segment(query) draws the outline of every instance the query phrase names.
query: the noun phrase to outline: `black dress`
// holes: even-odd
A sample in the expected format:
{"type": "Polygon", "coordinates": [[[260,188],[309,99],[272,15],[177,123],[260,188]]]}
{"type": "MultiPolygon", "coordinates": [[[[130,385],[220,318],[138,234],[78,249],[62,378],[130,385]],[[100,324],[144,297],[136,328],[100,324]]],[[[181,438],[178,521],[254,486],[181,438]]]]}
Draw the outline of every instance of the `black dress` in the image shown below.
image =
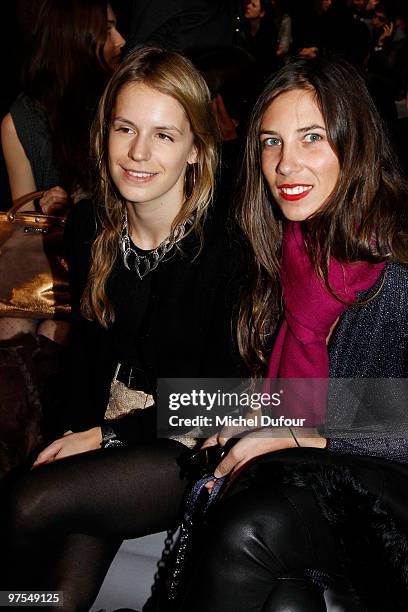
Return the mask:
{"type": "MultiPolygon", "coordinates": [[[[71,394],[66,406],[65,425],[67,429],[79,430],[101,423],[107,404],[110,384],[118,362],[133,369],[136,378],[131,385],[154,395],[157,378],[231,377],[244,375],[243,365],[239,358],[232,325],[241,286],[244,281],[243,265],[238,243],[219,214],[213,214],[205,221],[203,247],[195,234],[190,234],[164,258],[158,267],[141,280],[135,270],[127,270],[120,255],[113,268],[107,287],[107,293],[115,312],[115,323],[106,330],[96,323],[92,323],[77,315],[76,336],[72,345],[73,359],[71,394]]],[[[91,202],[85,201],[71,215],[67,229],[67,243],[74,299],[74,308],[78,313],[80,297],[86,284],[90,258],[90,250],[96,230],[95,218],[91,202]]],[[[117,427],[123,437],[137,437],[137,433],[126,419],[117,427]]]]}

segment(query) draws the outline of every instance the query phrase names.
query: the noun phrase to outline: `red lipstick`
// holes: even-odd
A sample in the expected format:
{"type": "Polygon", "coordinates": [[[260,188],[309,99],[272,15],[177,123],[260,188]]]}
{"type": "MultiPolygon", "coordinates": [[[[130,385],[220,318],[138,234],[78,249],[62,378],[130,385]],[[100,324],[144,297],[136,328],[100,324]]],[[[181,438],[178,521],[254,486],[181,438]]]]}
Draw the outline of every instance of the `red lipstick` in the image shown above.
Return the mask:
{"type": "Polygon", "coordinates": [[[296,201],[301,199],[305,197],[309,194],[313,187],[313,185],[307,184],[283,184],[278,186],[279,193],[282,198],[288,201],[296,201]],[[289,193],[282,190],[290,190],[292,191],[296,188],[300,188],[303,189],[298,192],[300,193],[289,193]]]}

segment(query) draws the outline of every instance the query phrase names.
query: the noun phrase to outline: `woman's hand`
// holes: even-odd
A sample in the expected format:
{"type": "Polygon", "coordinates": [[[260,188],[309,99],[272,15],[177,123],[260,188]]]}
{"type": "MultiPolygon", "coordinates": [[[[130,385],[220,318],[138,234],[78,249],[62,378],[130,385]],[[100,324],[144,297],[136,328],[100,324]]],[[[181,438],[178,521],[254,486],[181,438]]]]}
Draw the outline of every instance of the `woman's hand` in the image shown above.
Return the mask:
{"type": "MultiPolygon", "coordinates": [[[[298,428],[294,434],[299,444],[297,444],[294,437],[290,432],[288,428],[263,428],[251,432],[238,440],[228,453],[222,460],[215,470],[214,475],[217,478],[236,472],[253,459],[264,454],[290,448],[303,447],[325,448],[327,442],[325,438],[316,435],[315,430],[302,430],[298,428]]],[[[230,438],[229,433],[223,430],[218,434],[214,435],[203,444],[203,448],[216,444],[225,445],[226,441],[230,438]]],[[[209,490],[213,488],[214,480],[206,485],[209,490]]]]}
{"type": "MultiPolygon", "coordinates": [[[[252,431],[245,426],[225,426],[218,432],[205,440],[201,447],[203,449],[213,446],[219,445],[223,447],[226,445],[227,441],[234,437],[241,437],[242,435],[246,436],[248,434],[252,431]]],[[[257,414],[253,410],[246,413],[245,417],[248,422],[251,418],[256,419],[257,414]]],[[[254,428],[255,432],[260,430],[258,428],[254,428]]]]}
{"type": "Polygon", "coordinates": [[[50,463],[56,460],[100,448],[102,436],[100,427],[95,427],[85,431],[74,433],[71,431],[67,431],[62,438],[57,439],[53,442],[40,453],[32,466],[37,467],[44,464],[50,463]]]}
{"type": "Polygon", "coordinates": [[[284,449],[297,447],[295,440],[288,430],[284,427],[280,433],[267,428],[254,431],[239,439],[217,467],[214,474],[217,478],[235,472],[252,459],[256,457],[267,453],[284,449]]]}
{"type": "Polygon", "coordinates": [[[39,201],[39,204],[43,213],[46,214],[56,215],[63,214],[69,205],[70,199],[66,191],[60,186],[57,186],[47,190],[39,201]]]}
{"type": "Polygon", "coordinates": [[[384,25],[382,34],[380,36],[378,40],[378,46],[382,46],[386,40],[391,38],[393,34],[394,28],[394,23],[392,23],[384,25]]]}

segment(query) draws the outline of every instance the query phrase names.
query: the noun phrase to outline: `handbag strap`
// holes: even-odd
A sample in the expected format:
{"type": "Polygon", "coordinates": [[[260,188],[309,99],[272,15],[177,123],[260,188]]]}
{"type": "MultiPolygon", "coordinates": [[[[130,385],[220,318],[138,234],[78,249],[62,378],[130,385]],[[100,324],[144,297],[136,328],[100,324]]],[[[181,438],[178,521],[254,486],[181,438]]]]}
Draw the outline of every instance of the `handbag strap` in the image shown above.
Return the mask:
{"type": "MultiPolygon", "coordinates": [[[[11,223],[17,218],[19,209],[27,203],[31,201],[40,199],[44,194],[46,190],[38,190],[26,194],[14,200],[12,206],[7,213],[7,220],[11,223]]],[[[33,218],[37,222],[43,221],[55,223],[64,227],[65,221],[64,217],[46,214],[41,212],[33,211],[23,211],[22,215],[26,218],[33,218]]]]}
{"type": "Polygon", "coordinates": [[[179,537],[176,554],[170,578],[168,590],[168,600],[172,602],[176,601],[179,596],[186,560],[191,550],[194,522],[198,519],[202,519],[205,515],[212,503],[216,500],[221,488],[227,477],[214,478],[214,475],[207,475],[195,482],[190,491],[185,504],[185,509],[183,518],[181,522],[179,537]],[[201,494],[207,483],[215,480],[214,486],[208,496],[208,501],[197,517],[198,503],[201,494]]]}
{"type": "Polygon", "coordinates": [[[192,524],[194,516],[197,506],[198,500],[206,484],[215,479],[214,485],[209,494],[203,513],[204,515],[210,506],[215,500],[226,477],[216,478],[212,475],[206,475],[194,484],[187,498],[185,506],[185,513],[183,519],[187,524],[192,524]]]}
{"type": "Polygon", "coordinates": [[[24,205],[29,202],[40,198],[44,195],[45,191],[43,190],[38,190],[26,194],[12,201],[12,206],[8,212],[8,217],[14,217],[18,210],[24,205]]]}

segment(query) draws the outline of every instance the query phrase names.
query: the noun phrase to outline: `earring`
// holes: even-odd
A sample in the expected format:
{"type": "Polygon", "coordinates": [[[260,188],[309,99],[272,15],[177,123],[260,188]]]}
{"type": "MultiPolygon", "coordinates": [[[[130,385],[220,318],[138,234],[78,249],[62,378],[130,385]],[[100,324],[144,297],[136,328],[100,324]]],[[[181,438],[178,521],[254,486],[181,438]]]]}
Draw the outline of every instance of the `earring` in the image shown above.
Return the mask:
{"type": "Polygon", "coordinates": [[[196,172],[195,163],[191,164],[188,164],[188,166],[192,167],[192,176],[186,172],[185,179],[185,196],[186,200],[189,200],[192,196],[195,188],[196,180],[196,172]],[[191,189],[189,195],[187,195],[187,182],[190,182],[190,178],[191,176],[191,181],[190,185],[191,189]]]}

